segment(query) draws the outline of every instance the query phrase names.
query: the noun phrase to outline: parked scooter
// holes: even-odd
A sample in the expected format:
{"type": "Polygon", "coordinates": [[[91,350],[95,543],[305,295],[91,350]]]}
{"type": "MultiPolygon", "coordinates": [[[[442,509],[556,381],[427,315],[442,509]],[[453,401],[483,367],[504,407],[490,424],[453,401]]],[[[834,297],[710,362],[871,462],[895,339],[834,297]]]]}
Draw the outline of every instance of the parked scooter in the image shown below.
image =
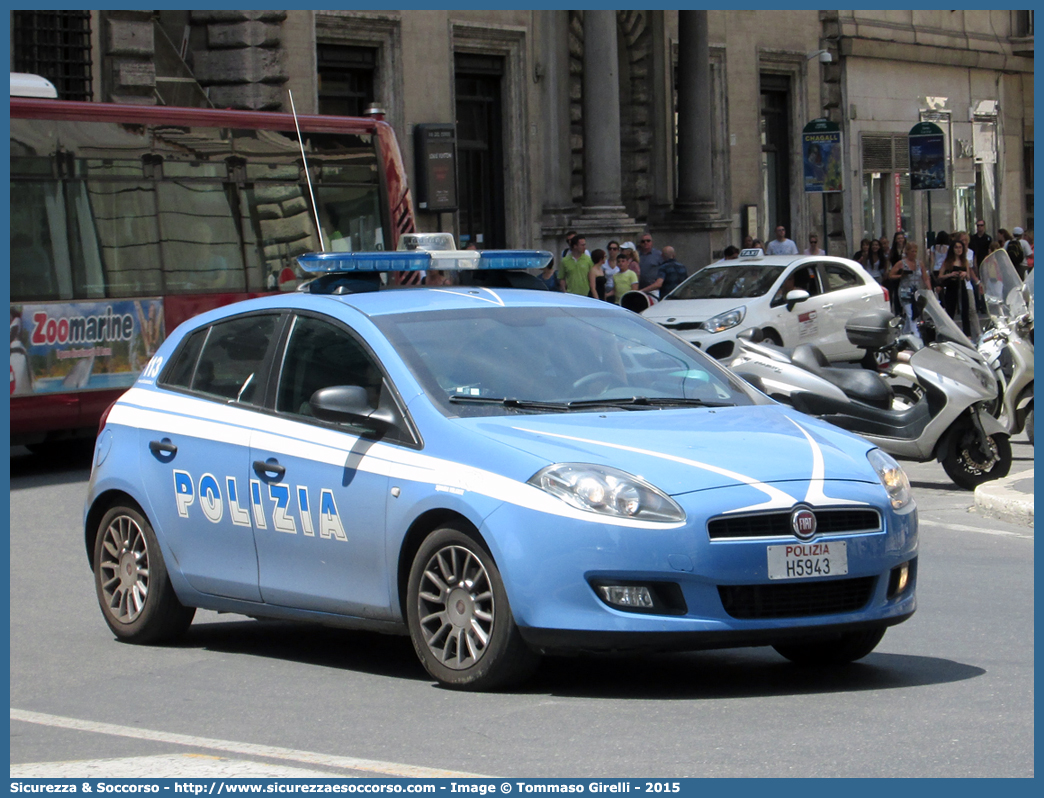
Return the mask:
{"type": "Polygon", "coordinates": [[[864,368],[831,368],[824,354],[812,344],[801,344],[788,355],[785,350],[756,342],[756,330],[739,335],[741,352],[730,364],[731,369],[769,396],[866,438],[889,453],[921,461],[938,459],[949,477],[961,487],[969,490],[984,482],[1007,475],[1013,458],[1007,430],[988,411],[997,394],[997,383],[992,371],[930,291],[920,290],[916,301],[921,310],[919,329],[923,345],[916,349],[897,346],[899,329],[890,313],[879,310],[853,317],[845,326],[849,341],[872,352],[887,351],[894,355],[889,377],[864,368]],[[898,390],[893,382],[904,376],[910,384],[898,390]]]}
{"type": "Polygon", "coordinates": [[[1034,370],[1033,319],[1029,304],[1032,288],[1027,289],[1004,250],[999,250],[986,257],[978,270],[985,290],[986,304],[993,326],[981,336],[978,346],[979,351],[993,371],[998,383],[998,398],[991,409],[993,414],[1012,436],[1026,429],[1029,440],[1033,444],[1033,388],[1034,370]]]}

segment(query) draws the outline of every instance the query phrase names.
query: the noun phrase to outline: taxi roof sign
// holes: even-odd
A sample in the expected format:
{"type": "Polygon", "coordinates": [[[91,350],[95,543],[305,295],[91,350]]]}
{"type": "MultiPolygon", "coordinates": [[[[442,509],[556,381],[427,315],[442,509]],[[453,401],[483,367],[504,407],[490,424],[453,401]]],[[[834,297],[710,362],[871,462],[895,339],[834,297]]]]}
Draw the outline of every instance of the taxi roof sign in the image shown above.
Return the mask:
{"type": "Polygon", "coordinates": [[[764,253],[762,249],[758,248],[747,248],[740,251],[740,258],[747,259],[764,257],[764,253]]]}

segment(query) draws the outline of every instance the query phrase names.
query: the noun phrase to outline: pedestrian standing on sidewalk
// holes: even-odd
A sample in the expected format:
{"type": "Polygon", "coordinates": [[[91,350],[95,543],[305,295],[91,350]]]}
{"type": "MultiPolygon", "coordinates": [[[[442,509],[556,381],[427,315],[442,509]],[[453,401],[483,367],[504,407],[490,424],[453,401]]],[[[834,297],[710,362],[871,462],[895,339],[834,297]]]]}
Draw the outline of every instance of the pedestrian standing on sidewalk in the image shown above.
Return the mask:
{"type": "Polygon", "coordinates": [[[663,261],[660,266],[660,276],[663,284],[659,287],[660,297],[664,298],[687,278],[688,274],[686,267],[678,262],[675,258],[675,249],[669,245],[662,248],[663,261]]]}
{"type": "Polygon", "coordinates": [[[768,244],[767,255],[798,255],[799,251],[795,242],[786,236],[786,228],[781,224],[776,227],[776,238],[768,244]]]}
{"type": "Polygon", "coordinates": [[[603,269],[606,259],[606,251],[598,248],[591,252],[591,258],[592,264],[589,270],[588,276],[589,286],[589,297],[605,300],[605,295],[606,277],[603,269]]]}
{"type": "Polygon", "coordinates": [[[570,249],[568,254],[562,258],[560,272],[560,279],[565,281],[565,292],[588,297],[590,291],[589,274],[592,264],[590,256],[586,254],[586,238],[580,234],[575,234],[570,241],[570,249]]]}
{"type": "Polygon", "coordinates": [[[918,260],[918,248],[916,244],[910,242],[905,244],[903,257],[893,265],[888,278],[898,286],[897,293],[904,322],[903,334],[918,334],[915,321],[916,317],[914,304],[917,290],[921,289],[932,290],[926,267],[918,260]]]}

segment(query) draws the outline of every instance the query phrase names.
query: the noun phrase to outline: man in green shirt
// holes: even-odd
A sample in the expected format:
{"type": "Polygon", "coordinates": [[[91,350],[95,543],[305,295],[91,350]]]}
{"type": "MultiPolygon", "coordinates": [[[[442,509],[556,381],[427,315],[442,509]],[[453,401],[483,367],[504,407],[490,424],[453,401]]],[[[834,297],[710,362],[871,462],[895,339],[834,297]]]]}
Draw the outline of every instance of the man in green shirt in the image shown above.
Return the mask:
{"type": "Polygon", "coordinates": [[[586,254],[586,240],[581,234],[576,234],[570,241],[570,251],[561,261],[560,277],[565,281],[565,292],[586,296],[590,294],[589,272],[593,264],[590,256],[586,254]]]}

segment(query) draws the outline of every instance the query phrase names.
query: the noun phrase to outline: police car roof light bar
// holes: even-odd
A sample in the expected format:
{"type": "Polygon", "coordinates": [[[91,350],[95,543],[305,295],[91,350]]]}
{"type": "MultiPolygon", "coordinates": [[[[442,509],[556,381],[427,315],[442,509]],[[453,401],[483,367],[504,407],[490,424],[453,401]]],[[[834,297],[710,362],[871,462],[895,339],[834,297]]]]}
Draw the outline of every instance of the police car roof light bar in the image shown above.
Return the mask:
{"type": "Polygon", "coordinates": [[[310,273],[378,272],[397,271],[446,270],[454,271],[542,269],[552,261],[553,256],[549,251],[531,250],[456,250],[451,233],[411,233],[401,235],[398,251],[311,253],[299,256],[297,260],[302,269],[310,273]]]}

